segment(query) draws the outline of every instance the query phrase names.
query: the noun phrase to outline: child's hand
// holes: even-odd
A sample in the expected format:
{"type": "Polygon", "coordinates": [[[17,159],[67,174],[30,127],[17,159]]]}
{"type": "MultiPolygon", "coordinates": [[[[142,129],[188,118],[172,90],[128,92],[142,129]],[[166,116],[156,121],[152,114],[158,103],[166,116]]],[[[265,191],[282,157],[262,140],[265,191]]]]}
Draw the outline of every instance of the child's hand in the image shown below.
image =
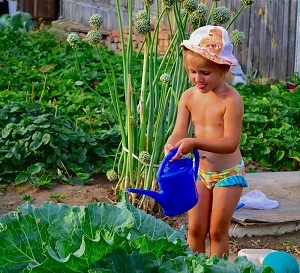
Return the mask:
{"type": "Polygon", "coordinates": [[[178,150],[174,157],[172,157],[170,161],[174,161],[183,158],[181,157],[185,154],[191,153],[190,152],[195,149],[195,139],[193,138],[184,138],[175,144],[174,148],[178,147],[178,150]]]}
{"type": "Polygon", "coordinates": [[[165,156],[171,151],[175,148],[172,144],[168,143],[166,143],[164,147],[164,152],[165,156]]]}

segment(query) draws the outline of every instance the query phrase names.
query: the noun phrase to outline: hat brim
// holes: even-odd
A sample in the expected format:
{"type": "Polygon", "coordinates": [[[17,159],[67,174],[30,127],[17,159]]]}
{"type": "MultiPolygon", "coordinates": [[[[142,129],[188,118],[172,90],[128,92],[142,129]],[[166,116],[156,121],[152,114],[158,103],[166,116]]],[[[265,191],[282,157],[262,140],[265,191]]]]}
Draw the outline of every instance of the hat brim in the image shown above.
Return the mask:
{"type": "Polygon", "coordinates": [[[205,48],[191,44],[190,44],[187,42],[183,41],[180,46],[183,47],[184,47],[200,55],[206,59],[213,62],[218,64],[222,64],[231,66],[235,66],[238,62],[234,55],[231,55],[228,59],[228,57],[221,58],[218,55],[214,54],[205,48]]]}

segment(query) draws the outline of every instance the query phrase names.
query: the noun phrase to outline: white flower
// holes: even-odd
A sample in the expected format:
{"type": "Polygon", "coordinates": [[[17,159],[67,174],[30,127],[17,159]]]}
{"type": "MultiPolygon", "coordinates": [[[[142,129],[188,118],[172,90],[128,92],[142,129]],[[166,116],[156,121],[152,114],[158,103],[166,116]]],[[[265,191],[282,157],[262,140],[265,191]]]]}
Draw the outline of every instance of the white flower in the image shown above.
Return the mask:
{"type": "Polygon", "coordinates": [[[241,0],[242,3],[247,6],[251,6],[255,1],[256,0],[241,0]]]}
{"type": "Polygon", "coordinates": [[[101,26],[103,23],[103,17],[98,14],[93,14],[90,18],[89,22],[91,27],[94,29],[98,30],[101,26]]]}
{"type": "Polygon", "coordinates": [[[79,36],[75,33],[72,33],[68,35],[67,40],[67,41],[72,48],[76,47],[80,40],[79,36]]]}
{"type": "Polygon", "coordinates": [[[137,20],[136,23],[135,27],[138,33],[142,35],[147,35],[151,30],[151,28],[150,21],[146,19],[139,19],[141,20],[137,20]]]}
{"type": "Polygon", "coordinates": [[[218,7],[214,9],[213,14],[213,19],[216,25],[217,24],[222,24],[227,23],[230,19],[230,11],[225,7],[218,7]]]}
{"type": "Polygon", "coordinates": [[[111,169],[108,171],[107,170],[106,176],[109,181],[113,181],[112,182],[117,180],[118,179],[118,175],[115,170],[111,169]]]}
{"type": "Polygon", "coordinates": [[[90,30],[87,34],[86,39],[91,46],[95,46],[100,45],[102,40],[102,36],[101,33],[96,30],[90,30]]]}
{"type": "Polygon", "coordinates": [[[139,159],[140,159],[142,163],[147,164],[151,163],[150,162],[150,159],[151,157],[149,153],[145,151],[141,151],[139,155],[139,159]]]}
{"type": "Polygon", "coordinates": [[[198,1],[196,0],[184,0],[183,5],[184,8],[186,9],[187,13],[191,13],[197,9],[198,5],[198,1]]]}
{"type": "Polygon", "coordinates": [[[136,15],[136,20],[144,19],[147,20],[148,18],[148,16],[146,10],[140,10],[136,15]]]}
{"type": "Polygon", "coordinates": [[[233,45],[240,45],[244,42],[245,38],[245,36],[243,32],[241,31],[239,31],[236,29],[232,31],[230,35],[230,40],[233,45]]]}
{"type": "Polygon", "coordinates": [[[165,73],[161,75],[160,80],[163,84],[166,84],[170,82],[171,80],[171,76],[169,74],[165,73]]]}

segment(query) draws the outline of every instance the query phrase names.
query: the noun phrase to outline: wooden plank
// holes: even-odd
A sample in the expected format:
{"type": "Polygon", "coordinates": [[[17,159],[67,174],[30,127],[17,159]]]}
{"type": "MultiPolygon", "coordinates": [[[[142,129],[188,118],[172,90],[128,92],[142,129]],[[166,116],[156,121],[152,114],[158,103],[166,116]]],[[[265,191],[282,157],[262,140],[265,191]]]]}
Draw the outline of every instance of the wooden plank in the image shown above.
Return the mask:
{"type": "Polygon", "coordinates": [[[249,184],[249,187],[244,189],[243,195],[253,190],[259,190],[265,194],[270,200],[275,200],[279,202],[279,207],[271,210],[259,210],[242,208],[236,211],[233,216],[233,220],[245,225],[248,224],[267,223],[272,224],[277,223],[300,222],[300,197],[299,199],[300,191],[300,171],[295,171],[293,172],[280,172],[276,173],[272,172],[246,174],[246,178],[249,184]]]}
{"type": "Polygon", "coordinates": [[[297,1],[297,5],[296,26],[296,33],[295,38],[296,42],[295,49],[295,64],[294,69],[300,76],[300,0],[297,1]]]}

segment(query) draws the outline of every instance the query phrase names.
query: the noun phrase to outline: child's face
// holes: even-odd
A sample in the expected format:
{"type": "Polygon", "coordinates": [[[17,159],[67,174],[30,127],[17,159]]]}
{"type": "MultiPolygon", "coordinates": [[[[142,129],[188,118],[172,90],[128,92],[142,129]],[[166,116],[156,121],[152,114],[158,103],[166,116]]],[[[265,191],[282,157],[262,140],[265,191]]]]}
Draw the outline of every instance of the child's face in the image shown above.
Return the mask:
{"type": "Polygon", "coordinates": [[[215,89],[219,84],[224,82],[225,77],[225,73],[228,69],[224,71],[224,66],[217,64],[206,59],[202,57],[198,54],[188,50],[185,53],[185,66],[188,73],[189,78],[200,91],[204,93],[208,92],[215,89]]]}

